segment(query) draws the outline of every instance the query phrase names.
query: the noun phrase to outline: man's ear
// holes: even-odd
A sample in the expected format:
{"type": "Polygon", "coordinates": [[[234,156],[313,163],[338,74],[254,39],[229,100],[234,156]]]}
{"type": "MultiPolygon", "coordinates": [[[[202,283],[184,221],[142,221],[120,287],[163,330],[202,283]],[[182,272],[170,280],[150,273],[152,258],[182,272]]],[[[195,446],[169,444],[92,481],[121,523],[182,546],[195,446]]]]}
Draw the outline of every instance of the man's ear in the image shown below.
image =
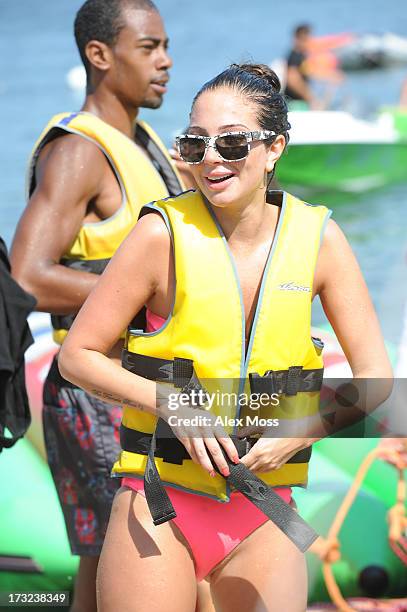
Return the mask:
{"type": "Polygon", "coordinates": [[[282,134],[278,135],[270,146],[268,151],[268,155],[266,165],[266,169],[268,173],[272,171],[275,164],[282,154],[284,150],[286,145],[286,141],[284,136],[282,134]]]}
{"type": "Polygon", "coordinates": [[[107,71],[111,67],[112,63],[112,52],[109,46],[102,42],[96,40],[92,40],[87,43],[85,50],[86,56],[90,64],[95,68],[101,71],[107,71]]]}

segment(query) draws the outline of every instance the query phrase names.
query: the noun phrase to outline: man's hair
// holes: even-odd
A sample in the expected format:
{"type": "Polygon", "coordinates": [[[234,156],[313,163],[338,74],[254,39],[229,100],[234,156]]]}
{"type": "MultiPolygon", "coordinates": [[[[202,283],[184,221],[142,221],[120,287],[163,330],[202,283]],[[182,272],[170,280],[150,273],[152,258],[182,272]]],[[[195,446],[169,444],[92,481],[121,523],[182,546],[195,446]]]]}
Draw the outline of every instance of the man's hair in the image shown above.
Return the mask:
{"type": "Polygon", "coordinates": [[[121,31],[125,26],[124,9],[128,8],[137,10],[154,11],[158,11],[152,0],[87,0],[82,6],[77,13],[74,24],[74,33],[77,46],[86,71],[89,77],[89,62],[85,54],[86,45],[92,40],[96,40],[104,43],[110,47],[114,46],[121,31]]]}
{"type": "Polygon", "coordinates": [[[308,24],[300,24],[295,28],[293,33],[295,37],[297,37],[310,34],[312,29],[310,25],[308,24]]]}

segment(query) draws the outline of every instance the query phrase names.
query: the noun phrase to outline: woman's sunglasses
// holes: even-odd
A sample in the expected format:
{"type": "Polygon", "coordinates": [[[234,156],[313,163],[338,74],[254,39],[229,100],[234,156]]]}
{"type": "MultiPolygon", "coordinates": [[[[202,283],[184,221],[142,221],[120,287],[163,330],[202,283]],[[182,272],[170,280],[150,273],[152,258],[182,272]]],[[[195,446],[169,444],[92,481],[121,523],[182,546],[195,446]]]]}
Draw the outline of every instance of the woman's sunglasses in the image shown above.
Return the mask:
{"type": "Polygon", "coordinates": [[[187,134],[181,135],[176,138],[176,145],[181,158],[188,164],[196,164],[200,163],[204,160],[208,147],[213,146],[224,161],[240,161],[244,159],[249,155],[251,142],[270,139],[277,134],[272,131],[252,131],[250,132],[228,132],[214,136],[207,136],[187,134]]]}

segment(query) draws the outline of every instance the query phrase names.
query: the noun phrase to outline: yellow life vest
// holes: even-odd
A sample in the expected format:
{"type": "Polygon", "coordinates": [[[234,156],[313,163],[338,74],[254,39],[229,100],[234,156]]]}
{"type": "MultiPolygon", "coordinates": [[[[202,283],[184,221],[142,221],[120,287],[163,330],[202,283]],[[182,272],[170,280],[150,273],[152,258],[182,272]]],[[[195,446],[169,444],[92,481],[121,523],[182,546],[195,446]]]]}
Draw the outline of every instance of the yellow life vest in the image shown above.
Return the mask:
{"type": "MultiPolygon", "coordinates": [[[[292,419],[317,413],[319,406],[319,390],[322,380],[323,365],[320,344],[311,338],[311,309],[313,278],[322,234],[331,212],[323,206],[311,206],[286,193],[274,192],[281,210],[272,247],[264,271],[248,346],[245,345],[245,317],[240,286],[234,262],[225,237],[210,206],[206,204],[199,192],[191,191],[144,208],[141,214],[153,209],[161,213],[171,233],[174,247],[176,286],[173,310],[165,325],[159,330],[149,333],[130,329],[127,335],[124,367],[149,378],[165,380],[166,360],[174,360],[174,368],[190,360],[197,378],[206,391],[216,397],[210,411],[220,417],[230,434],[237,434],[236,419],[256,415],[260,419],[292,419]],[[262,405],[256,412],[248,402],[224,402],[221,393],[247,398],[252,393],[270,389],[270,384],[278,395],[279,405],[262,405]],[[155,361],[158,365],[158,375],[153,373],[155,361]]],[[[177,462],[158,455],[155,460],[159,475],[164,483],[228,501],[229,491],[225,479],[218,475],[213,478],[202,468],[187,458],[177,462]]],[[[118,476],[142,476],[146,466],[146,453],[132,451],[131,441],[150,436],[156,429],[157,417],[124,405],[122,424],[122,451],[112,473],[118,476]]],[[[270,486],[305,486],[307,482],[308,464],[311,448],[297,454],[280,469],[256,475],[270,486]]]]}
{"type": "MultiPolygon", "coordinates": [[[[183,189],[182,183],[164,145],[152,129],[145,122],[137,121],[135,128],[135,140],[146,150],[146,154],[128,137],[96,116],[86,112],[58,114],[52,118],[40,136],[33,150],[28,168],[27,183],[27,197],[31,196],[36,186],[35,171],[39,155],[44,146],[63,133],[77,134],[91,141],[102,150],[109,161],[119,183],[122,194],[122,204],[118,211],[109,218],[99,222],[83,224],[73,242],[59,263],[71,268],[101,274],[112,256],[137,221],[140,210],[143,205],[155,200],[180,193],[183,189]]],[[[51,316],[54,329],[54,340],[61,344],[74,318],[73,314],[64,316],[51,316]]]]}

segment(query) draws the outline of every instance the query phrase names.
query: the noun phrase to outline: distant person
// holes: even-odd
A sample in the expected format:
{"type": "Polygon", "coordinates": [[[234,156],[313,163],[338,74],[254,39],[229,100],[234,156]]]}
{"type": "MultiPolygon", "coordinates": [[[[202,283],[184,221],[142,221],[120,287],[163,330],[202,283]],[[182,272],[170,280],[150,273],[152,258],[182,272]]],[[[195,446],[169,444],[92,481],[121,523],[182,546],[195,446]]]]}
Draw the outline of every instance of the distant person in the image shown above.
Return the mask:
{"type": "MultiPolygon", "coordinates": [[[[66,113],[53,117],[38,140],[30,162],[28,181],[28,204],[18,226],[12,248],[12,268],[15,279],[38,300],[37,310],[50,313],[56,342],[61,344],[77,313],[119,245],[136,223],[141,206],[151,201],[182,191],[182,184],[162,143],[147,123],[136,121],[140,107],[158,109],[162,103],[172,62],[168,54],[168,40],[160,14],[151,0],[87,0],[76,14],[75,38],[87,75],[86,99],[80,112],[66,113]]],[[[45,382],[43,421],[48,460],[63,512],[72,553],[81,556],[72,610],[86,612],[96,611],[96,571],[114,495],[121,481],[110,477],[110,471],[119,451],[119,427],[122,409],[95,398],[62,378],[55,357],[45,382]]],[[[122,339],[111,346],[110,355],[119,359],[122,348],[122,339]]]]}
{"type": "Polygon", "coordinates": [[[287,58],[287,64],[286,79],[285,94],[289,101],[304,101],[312,108],[318,108],[318,100],[314,95],[310,86],[309,80],[309,76],[306,69],[306,61],[309,50],[309,46],[311,38],[311,27],[305,23],[296,27],[293,33],[293,46],[287,58]]]}

